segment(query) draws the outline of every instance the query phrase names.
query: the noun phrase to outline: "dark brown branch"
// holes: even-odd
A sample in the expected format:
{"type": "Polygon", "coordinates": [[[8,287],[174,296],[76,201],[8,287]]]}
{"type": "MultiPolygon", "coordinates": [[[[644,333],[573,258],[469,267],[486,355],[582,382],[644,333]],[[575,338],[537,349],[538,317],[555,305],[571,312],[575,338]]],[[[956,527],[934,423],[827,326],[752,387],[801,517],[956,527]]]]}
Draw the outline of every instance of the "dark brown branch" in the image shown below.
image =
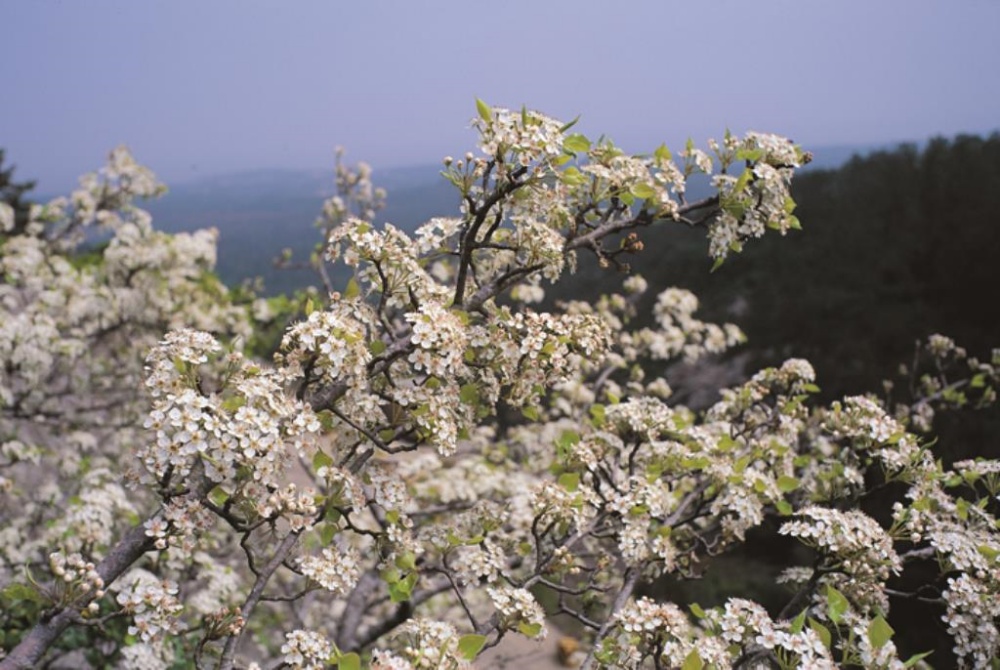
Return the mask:
{"type": "MultiPolygon", "coordinates": [[[[0,670],[23,670],[36,667],[50,646],[55,643],[62,633],[78,619],[78,613],[75,608],[65,607],[47,619],[39,622],[17,646],[0,663],[0,670]]],[[[147,536],[144,524],[131,528],[118,543],[97,566],[96,570],[107,587],[112,583],[143,555],[154,547],[154,538],[147,536]]],[[[76,607],[84,607],[87,603],[76,603],[76,607]]]]}
{"type": "MultiPolygon", "coordinates": [[[[261,570],[241,609],[241,615],[244,621],[248,621],[253,611],[263,595],[264,590],[273,574],[282,564],[297,542],[301,531],[292,531],[283,539],[273,557],[261,570]]],[[[234,660],[236,649],[247,627],[243,626],[238,633],[230,636],[227,640],[218,666],[219,670],[232,670],[234,666],[234,660]]]]}
{"type": "Polygon", "coordinates": [[[595,660],[595,654],[604,638],[610,629],[617,613],[624,605],[636,587],[641,571],[633,566],[626,570],[623,584],[615,598],[604,622],[596,635],[590,652],[581,666],[581,670],[590,670],[595,660]]]}
{"type": "MultiPolygon", "coordinates": [[[[511,173],[508,181],[497,188],[484,200],[479,207],[474,208],[470,201],[470,213],[475,217],[463,235],[460,244],[460,261],[453,304],[459,307],[463,304],[469,266],[471,262],[473,252],[477,247],[476,238],[492,208],[515,191],[527,183],[518,180],[527,172],[527,168],[522,167],[511,173]]],[[[494,224],[493,229],[500,223],[498,219],[494,224]]]]}

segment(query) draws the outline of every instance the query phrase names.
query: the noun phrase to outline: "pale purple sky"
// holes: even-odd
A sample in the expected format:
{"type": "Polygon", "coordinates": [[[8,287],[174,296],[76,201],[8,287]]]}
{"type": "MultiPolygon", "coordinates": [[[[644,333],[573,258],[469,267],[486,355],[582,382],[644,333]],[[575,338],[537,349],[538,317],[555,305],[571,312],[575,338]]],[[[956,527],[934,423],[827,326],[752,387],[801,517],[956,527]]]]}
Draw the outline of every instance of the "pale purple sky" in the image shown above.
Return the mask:
{"type": "Polygon", "coordinates": [[[66,190],[80,173],[100,166],[108,150],[122,142],[169,183],[214,173],[261,168],[315,168],[331,166],[333,146],[345,145],[351,158],[386,167],[426,163],[473,148],[469,124],[476,95],[497,106],[528,106],[565,120],[580,114],[583,132],[608,135],[631,151],[650,150],[662,140],[676,146],[690,135],[699,142],[726,129],[778,132],[808,146],[877,143],[1000,129],[1000,3],[993,0],[717,0],[606,2],[575,0],[273,1],[0,0],[0,141],[21,178],[39,178],[41,191],[66,190]]]}

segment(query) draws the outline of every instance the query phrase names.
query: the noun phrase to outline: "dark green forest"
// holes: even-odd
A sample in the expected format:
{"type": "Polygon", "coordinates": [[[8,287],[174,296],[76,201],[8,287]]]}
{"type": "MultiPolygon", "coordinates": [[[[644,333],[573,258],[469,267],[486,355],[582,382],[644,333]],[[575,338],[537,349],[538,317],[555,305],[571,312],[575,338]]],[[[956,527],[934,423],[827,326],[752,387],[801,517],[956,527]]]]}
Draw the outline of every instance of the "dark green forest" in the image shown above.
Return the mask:
{"type": "MultiPolygon", "coordinates": [[[[699,232],[668,224],[641,232],[645,250],[629,259],[632,269],[644,275],[653,289],[674,285],[691,289],[700,297],[702,313],[713,319],[735,321],[747,334],[754,365],[771,364],[793,355],[813,361],[826,396],[832,398],[876,388],[913,356],[914,342],[936,332],[949,335],[974,354],[988,355],[992,347],[1000,345],[1000,310],[996,301],[1000,284],[1000,133],[984,138],[972,136],[932,140],[922,151],[910,144],[853,158],[838,169],[807,170],[797,175],[792,188],[804,230],[790,232],[786,238],[769,234],[713,272],[699,232]]],[[[593,281],[603,289],[613,287],[617,278],[589,263],[570,282],[593,281]]]]}

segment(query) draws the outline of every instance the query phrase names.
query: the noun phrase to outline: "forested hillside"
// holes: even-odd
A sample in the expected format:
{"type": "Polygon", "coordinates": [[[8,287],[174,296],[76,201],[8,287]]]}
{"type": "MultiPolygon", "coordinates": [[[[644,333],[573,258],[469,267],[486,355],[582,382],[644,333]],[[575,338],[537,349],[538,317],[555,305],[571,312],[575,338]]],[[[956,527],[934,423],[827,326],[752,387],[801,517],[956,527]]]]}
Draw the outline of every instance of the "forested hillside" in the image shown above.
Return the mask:
{"type": "MultiPolygon", "coordinates": [[[[709,317],[735,321],[746,331],[756,363],[773,363],[792,355],[813,360],[824,392],[830,398],[874,388],[912,356],[914,340],[936,332],[947,333],[973,351],[988,351],[1000,333],[1000,310],[983,309],[1000,284],[1000,133],[986,138],[971,136],[932,140],[922,152],[910,144],[852,159],[839,169],[804,171],[792,184],[803,230],[790,232],[791,239],[764,237],[753,254],[738,255],[710,274],[699,234],[671,226],[640,232],[645,249],[629,261],[655,287],[677,284],[695,291],[709,317]]],[[[598,280],[603,286],[616,281],[615,275],[589,264],[571,282],[598,280]]]]}

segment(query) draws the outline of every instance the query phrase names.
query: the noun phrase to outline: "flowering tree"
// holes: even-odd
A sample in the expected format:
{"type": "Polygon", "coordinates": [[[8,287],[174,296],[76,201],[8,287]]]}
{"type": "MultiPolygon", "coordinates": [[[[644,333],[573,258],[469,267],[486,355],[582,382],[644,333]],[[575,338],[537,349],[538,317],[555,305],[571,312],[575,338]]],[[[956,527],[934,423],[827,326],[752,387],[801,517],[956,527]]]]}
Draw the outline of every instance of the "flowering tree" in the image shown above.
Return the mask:
{"type": "MultiPolygon", "coordinates": [[[[325,207],[326,260],[354,267],[354,279],[289,326],[272,363],[241,354],[248,318],[205,273],[212,260],[211,235],[160,236],[131,199],[159,190],[151,176],[118,151],[102,177],[87,178],[70,201],[36,209],[27,231],[3,237],[0,413],[4,484],[0,554],[3,668],[24,668],[67,653],[94,665],[140,667],[463,668],[506,635],[545,636],[548,615],[569,615],[588,632],[585,667],[902,667],[890,624],[889,597],[939,602],[960,664],[982,668],[1000,655],[1000,535],[996,519],[1000,462],[971,460],[945,467],[924,436],[937,408],[993,401],[1000,361],[978,362],[940,335],[925,345],[906,406],[861,396],[818,407],[813,369],[802,359],[761,371],[701,414],[671,402],[669,380],[649,372],[670,361],[721,352],[744,339],[737,327],[702,322],[694,295],[671,287],[656,297],[654,328],[633,326],[645,281],[630,276],[619,293],[541,313],[530,307],[587,252],[609,267],[643,247],[636,231],[678,224],[704,228],[716,264],[768,230],[798,229],[788,184],[808,155],[783,138],[753,132],[672,155],[665,147],[637,157],[534,111],[495,109],[478,102],[479,153],[445,161],[444,174],[462,196],[459,216],[433,219],[410,236],[388,224],[380,231],[369,221],[379,199],[366,175],[343,174],[340,199],[325,207]],[[634,596],[639,583],[662,575],[693,576],[769,518],[811,550],[813,561],[785,572],[793,591],[780,613],[736,596],[716,608],[690,608],[634,596]],[[861,510],[870,491],[889,485],[902,491],[893,507],[874,517],[861,510]],[[80,231],[96,222],[114,235],[101,252],[79,253],[80,231]],[[692,203],[684,195],[693,174],[710,174],[715,195],[692,203]],[[932,576],[913,589],[896,583],[914,565],[934,567],[932,576]]],[[[0,229],[12,231],[10,212],[0,209],[0,229]]]]}

